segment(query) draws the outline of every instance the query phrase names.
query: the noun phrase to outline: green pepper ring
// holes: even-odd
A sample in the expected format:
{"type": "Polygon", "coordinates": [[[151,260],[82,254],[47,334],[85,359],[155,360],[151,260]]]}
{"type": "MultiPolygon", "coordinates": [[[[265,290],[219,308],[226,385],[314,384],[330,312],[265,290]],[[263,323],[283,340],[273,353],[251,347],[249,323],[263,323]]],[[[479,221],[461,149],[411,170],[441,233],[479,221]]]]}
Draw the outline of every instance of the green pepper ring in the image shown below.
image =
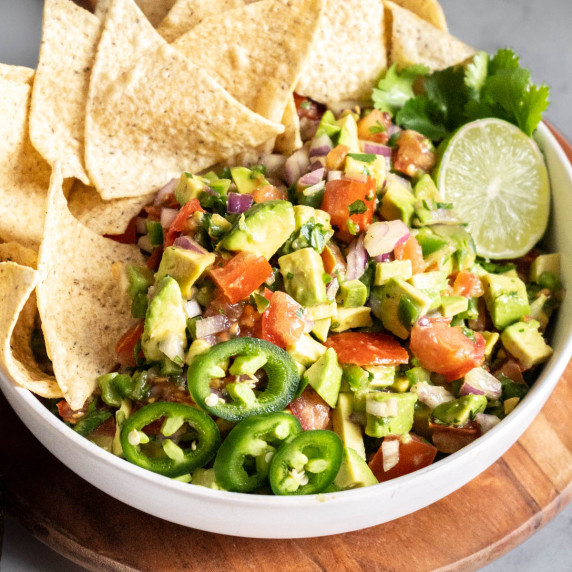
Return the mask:
{"type": "Polygon", "coordinates": [[[299,382],[299,376],[293,359],[286,351],[269,342],[255,338],[236,338],[229,341],[220,343],[212,347],[207,353],[200,355],[193,361],[188,370],[188,388],[193,399],[201,408],[216,416],[231,421],[239,421],[253,415],[269,413],[284,409],[294,398],[299,382]],[[258,395],[255,404],[238,403],[234,402],[209,405],[205,402],[211,393],[210,388],[211,376],[209,372],[210,368],[219,364],[231,357],[239,354],[244,356],[253,355],[264,355],[268,361],[262,366],[268,377],[267,388],[258,395]]]}
{"type": "Polygon", "coordinates": [[[179,403],[165,402],[156,402],[143,407],[128,418],[124,424],[120,436],[121,445],[126,460],[145,469],[170,477],[177,477],[204,466],[214,456],[220,442],[220,433],[217,425],[210,417],[203,412],[193,407],[179,403]],[[194,428],[199,435],[196,450],[185,450],[184,455],[184,462],[178,462],[168,457],[160,458],[151,458],[146,455],[136,446],[129,443],[129,433],[134,430],[140,431],[152,422],[164,417],[170,417],[174,415],[182,416],[186,422],[194,428]]]}

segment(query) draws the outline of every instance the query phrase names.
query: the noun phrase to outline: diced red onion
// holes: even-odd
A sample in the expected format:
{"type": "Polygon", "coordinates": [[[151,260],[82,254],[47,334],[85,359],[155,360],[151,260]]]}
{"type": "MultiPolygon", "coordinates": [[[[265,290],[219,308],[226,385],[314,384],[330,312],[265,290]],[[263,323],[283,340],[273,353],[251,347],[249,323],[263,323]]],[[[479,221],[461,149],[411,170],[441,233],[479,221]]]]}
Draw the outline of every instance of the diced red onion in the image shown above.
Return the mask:
{"type": "Polygon", "coordinates": [[[196,300],[192,298],[192,300],[185,301],[184,306],[184,310],[187,318],[193,318],[202,314],[202,311],[200,306],[196,300]]]}
{"type": "Polygon", "coordinates": [[[252,195],[248,194],[243,194],[232,192],[228,192],[227,211],[228,213],[237,214],[243,213],[251,207],[253,203],[253,199],[252,195]]]}
{"type": "Polygon", "coordinates": [[[202,254],[208,252],[195,241],[187,236],[183,236],[177,237],[174,242],[173,245],[180,248],[202,254]]]}
{"type": "Polygon", "coordinates": [[[416,393],[419,400],[432,409],[443,403],[453,401],[455,398],[445,387],[432,385],[424,381],[416,383],[411,389],[411,392],[416,393]]]}
{"type": "Polygon", "coordinates": [[[477,395],[484,395],[488,398],[493,399],[498,399],[502,393],[502,386],[500,381],[495,377],[480,367],[476,367],[468,372],[464,377],[464,381],[459,391],[460,395],[476,394],[477,395]]]}
{"type": "Polygon", "coordinates": [[[344,171],[335,170],[331,170],[333,171],[328,171],[327,178],[328,181],[336,180],[340,180],[342,178],[343,172],[344,171]]]}
{"type": "Polygon", "coordinates": [[[347,257],[347,268],[346,279],[349,280],[359,279],[364,273],[367,266],[367,253],[364,247],[364,238],[362,234],[356,239],[354,239],[350,245],[347,257]]]}
{"type": "Polygon", "coordinates": [[[327,284],[326,289],[326,294],[328,298],[335,298],[336,295],[339,289],[339,282],[337,278],[338,277],[335,277],[327,284]]]}
{"type": "Polygon", "coordinates": [[[286,161],[286,157],[281,154],[265,154],[260,159],[260,163],[266,167],[266,173],[268,177],[276,176],[278,177],[282,177],[286,161]]]}
{"type": "Polygon", "coordinates": [[[322,167],[325,167],[326,163],[326,157],[318,156],[319,157],[314,157],[309,169],[311,171],[313,171],[322,167]]]}
{"type": "Polygon", "coordinates": [[[308,187],[303,190],[302,193],[305,196],[311,196],[319,192],[324,189],[325,185],[325,181],[321,181],[313,185],[308,187]]]}
{"type": "Polygon", "coordinates": [[[147,219],[146,219],[142,217],[137,217],[136,220],[136,230],[138,234],[146,234],[147,232],[146,225],[147,219]]]}
{"type": "Polygon", "coordinates": [[[196,334],[197,338],[203,338],[228,330],[230,327],[230,323],[228,319],[225,315],[219,314],[196,322],[196,334]]]}
{"type": "Polygon", "coordinates": [[[378,263],[383,263],[392,261],[391,260],[391,255],[388,253],[384,253],[371,258],[373,259],[372,260],[378,263]]]}
{"type": "Polygon", "coordinates": [[[393,136],[393,135],[402,131],[402,129],[398,126],[392,123],[392,124],[389,125],[386,132],[389,137],[393,136]]]}
{"type": "Polygon", "coordinates": [[[381,446],[382,450],[383,466],[383,471],[386,472],[393,468],[399,463],[399,453],[400,439],[384,439],[384,440],[381,446]]]}
{"type": "Polygon", "coordinates": [[[178,213],[178,209],[166,208],[161,209],[160,223],[163,229],[168,229],[176,217],[178,213]]]}
{"type": "Polygon", "coordinates": [[[322,167],[310,172],[306,174],[299,179],[298,184],[305,186],[311,186],[315,185],[319,183],[323,180],[325,169],[322,167]]]}
{"type": "Polygon", "coordinates": [[[410,235],[410,230],[402,221],[398,220],[390,221],[377,222],[370,225],[365,236],[364,242],[365,248],[370,256],[377,256],[381,254],[392,252],[397,245],[406,241],[410,235]]]}
{"type": "Polygon", "coordinates": [[[333,149],[333,144],[329,136],[325,133],[315,138],[311,142],[309,154],[310,157],[319,156],[323,156],[328,155],[329,151],[333,149]]]}
{"type": "Polygon", "coordinates": [[[379,143],[368,141],[363,141],[363,147],[364,153],[368,154],[372,154],[379,155],[385,157],[391,157],[392,151],[391,147],[379,143]]]}
{"type": "Polygon", "coordinates": [[[303,148],[297,151],[288,158],[285,163],[285,179],[289,186],[295,182],[307,171],[309,164],[309,159],[307,150],[303,148]]]}
{"type": "Polygon", "coordinates": [[[173,193],[176,188],[178,183],[178,179],[173,179],[158,191],[153,204],[156,206],[160,206],[165,198],[169,195],[173,193]]]}
{"type": "Polygon", "coordinates": [[[482,413],[478,413],[475,417],[475,419],[479,425],[483,434],[487,432],[499,423],[500,423],[501,419],[495,415],[486,414],[482,413]]]}

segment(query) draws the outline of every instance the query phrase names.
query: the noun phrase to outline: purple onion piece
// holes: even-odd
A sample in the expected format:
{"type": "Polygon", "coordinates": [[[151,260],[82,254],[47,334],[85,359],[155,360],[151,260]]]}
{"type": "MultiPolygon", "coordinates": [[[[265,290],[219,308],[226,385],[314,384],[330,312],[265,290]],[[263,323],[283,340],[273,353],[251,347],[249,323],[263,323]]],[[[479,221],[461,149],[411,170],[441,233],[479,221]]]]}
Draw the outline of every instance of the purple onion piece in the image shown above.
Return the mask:
{"type": "Polygon", "coordinates": [[[484,391],[478,388],[471,385],[465,381],[461,386],[459,390],[459,396],[463,396],[471,394],[478,395],[484,395],[485,393],[484,391]]]}
{"type": "Polygon", "coordinates": [[[184,236],[177,237],[174,242],[173,245],[180,248],[202,254],[206,254],[204,253],[208,252],[195,241],[189,237],[182,235],[184,236]]]}
{"type": "Polygon", "coordinates": [[[398,126],[392,123],[392,124],[389,125],[386,132],[389,137],[393,136],[393,135],[402,131],[402,129],[398,126]]]}
{"type": "Polygon", "coordinates": [[[392,151],[391,147],[379,143],[368,141],[364,141],[363,145],[364,153],[378,155],[386,157],[391,157],[392,151]]]}
{"type": "Polygon", "coordinates": [[[313,171],[323,167],[325,167],[326,162],[326,158],[321,156],[319,157],[313,157],[313,161],[309,167],[309,171],[313,171]]]}
{"type": "Polygon", "coordinates": [[[299,179],[307,170],[310,163],[307,151],[303,148],[297,151],[286,160],[285,167],[285,178],[288,185],[291,185],[299,179]]]}
{"type": "Polygon", "coordinates": [[[502,393],[502,386],[500,381],[491,374],[480,367],[476,367],[468,372],[464,377],[464,381],[459,391],[460,395],[466,395],[471,393],[484,395],[490,399],[498,399],[502,393]]]}
{"type": "Polygon", "coordinates": [[[361,235],[351,243],[349,249],[347,259],[347,268],[346,279],[349,280],[359,279],[364,273],[367,266],[367,253],[364,247],[364,239],[363,235],[361,235]]]}
{"type": "Polygon", "coordinates": [[[374,257],[372,257],[372,260],[378,263],[383,263],[392,261],[391,260],[391,254],[389,253],[383,253],[385,254],[381,254],[374,257]]]}
{"type": "Polygon", "coordinates": [[[499,423],[500,423],[501,419],[495,415],[479,413],[475,417],[475,419],[479,425],[483,434],[487,432],[494,427],[499,423]]]}
{"type": "Polygon", "coordinates": [[[163,229],[168,229],[176,217],[179,211],[177,209],[167,208],[162,208],[160,218],[160,223],[163,229]]]}
{"type": "Polygon", "coordinates": [[[160,206],[165,198],[169,195],[173,193],[178,183],[178,179],[173,179],[170,181],[158,191],[153,202],[154,206],[160,206]]]}
{"type": "Polygon", "coordinates": [[[410,235],[410,230],[401,220],[394,220],[392,221],[385,221],[373,223],[368,229],[364,240],[365,248],[370,256],[376,256],[392,252],[397,245],[406,241],[410,235]]]}
{"type": "Polygon", "coordinates": [[[322,167],[304,175],[299,179],[298,184],[305,186],[312,186],[320,183],[323,179],[325,171],[326,170],[322,167]]]}
{"type": "Polygon", "coordinates": [[[230,326],[230,322],[226,316],[221,314],[200,320],[197,320],[196,325],[196,334],[197,338],[203,338],[228,330],[230,326]]]}
{"type": "Polygon", "coordinates": [[[252,195],[247,194],[243,194],[232,192],[228,192],[227,212],[233,214],[239,214],[244,212],[250,208],[253,203],[253,199],[252,195]]]}
{"type": "Polygon", "coordinates": [[[309,155],[310,157],[317,156],[321,156],[328,155],[329,151],[333,149],[333,144],[331,140],[326,133],[314,138],[311,143],[310,148],[309,155]]]}
{"type": "Polygon", "coordinates": [[[261,157],[260,162],[262,164],[266,167],[266,171],[267,177],[271,177],[275,176],[281,178],[283,175],[286,158],[283,154],[266,154],[261,157]]]}
{"type": "Polygon", "coordinates": [[[326,294],[328,298],[335,298],[336,295],[339,289],[339,282],[337,277],[335,277],[327,284],[326,289],[326,294]]]}

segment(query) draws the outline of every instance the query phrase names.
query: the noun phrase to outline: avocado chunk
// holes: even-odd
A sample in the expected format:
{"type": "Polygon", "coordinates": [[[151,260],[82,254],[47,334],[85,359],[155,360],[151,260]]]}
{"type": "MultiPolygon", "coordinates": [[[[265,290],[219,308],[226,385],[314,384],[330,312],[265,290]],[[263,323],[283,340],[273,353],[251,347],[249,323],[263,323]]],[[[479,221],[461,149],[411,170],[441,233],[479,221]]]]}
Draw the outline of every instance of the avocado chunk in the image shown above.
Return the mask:
{"type": "Polygon", "coordinates": [[[541,275],[546,272],[551,272],[558,280],[560,277],[560,271],[561,257],[559,253],[549,254],[540,255],[531,263],[529,278],[531,282],[539,283],[541,275]]]}
{"type": "Polygon", "coordinates": [[[309,222],[314,222],[318,224],[322,224],[326,230],[331,230],[330,214],[320,209],[305,205],[294,205],[293,209],[295,218],[295,230],[299,230],[305,224],[309,222]]]}
{"type": "Polygon", "coordinates": [[[498,330],[502,330],[511,324],[519,321],[525,316],[530,314],[530,309],[526,287],[523,281],[517,278],[489,273],[482,277],[482,281],[485,292],[484,296],[487,307],[494,325],[498,330]]]}
{"type": "Polygon", "coordinates": [[[371,327],[373,323],[371,317],[371,308],[363,306],[359,306],[361,307],[349,308],[338,307],[336,317],[332,320],[331,331],[338,333],[354,328],[367,327],[371,327]]]}
{"type": "Polygon", "coordinates": [[[526,322],[517,322],[507,327],[502,333],[500,337],[503,345],[508,352],[516,358],[525,369],[529,369],[534,366],[548,360],[553,352],[552,348],[546,343],[542,335],[539,331],[539,322],[533,320],[526,322]]]}
{"type": "Polygon", "coordinates": [[[441,296],[441,311],[444,317],[451,317],[465,312],[468,310],[469,302],[467,297],[461,296],[441,296]]]}
{"type": "Polygon", "coordinates": [[[388,435],[400,435],[405,433],[409,433],[412,427],[414,418],[414,409],[417,399],[417,395],[409,392],[403,393],[371,392],[367,395],[366,402],[366,426],[365,431],[366,435],[377,438],[384,437],[388,435]]]}
{"type": "Polygon", "coordinates": [[[333,429],[340,437],[346,447],[351,447],[364,461],[366,458],[365,449],[361,426],[350,419],[353,412],[353,395],[350,393],[339,393],[338,400],[336,407],[332,412],[332,417],[333,429]]]}
{"type": "Polygon", "coordinates": [[[367,288],[365,284],[358,279],[347,281],[342,283],[340,289],[340,294],[342,305],[346,308],[353,308],[363,306],[367,299],[367,288]]]}
{"type": "Polygon", "coordinates": [[[200,277],[215,261],[215,254],[204,251],[204,254],[173,246],[166,248],[163,254],[159,268],[154,278],[158,281],[167,275],[173,277],[178,283],[183,297],[189,300],[192,296],[192,288],[195,283],[200,277]]]}
{"type": "Polygon", "coordinates": [[[409,280],[412,276],[412,264],[410,260],[396,260],[394,261],[377,263],[375,272],[374,285],[379,286],[385,285],[391,278],[396,278],[404,280],[409,280]]]}
{"type": "Polygon", "coordinates": [[[327,110],[322,116],[318,128],[316,132],[315,137],[319,137],[320,135],[325,134],[332,139],[336,139],[341,130],[340,126],[336,124],[336,120],[334,114],[331,110],[327,110]]]}
{"type": "Polygon", "coordinates": [[[449,241],[453,249],[453,253],[452,257],[453,267],[447,274],[448,275],[453,271],[468,270],[475,263],[476,257],[476,248],[473,240],[471,236],[463,226],[457,225],[438,224],[431,227],[432,232],[440,237],[449,241]]]}
{"type": "Polygon", "coordinates": [[[449,285],[446,272],[440,270],[435,271],[419,273],[412,276],[408,281],[416,288],[430,298],[431,302],[429,310],[437,310],[441,305],[441,292],[449,287],[449,285]]]}
{"type": "Polygon", "coordinates": [[[412,192],[402,184],[394,179],[388,178],[386,191],[382,198],[380,213],[385,220],[401,220],[410,227],[414,212],[414,207],[416,200],[412,192]]]}
{"type": "Polygon", "coordinates": [[[338,363],[336,351],[332,348],[328,348],[326,352],[310,367],[306,371],[304,375],[307,381],[330,407],[334,408],[336,405],[340,388],[342,376],[342,370],[338,363]]]}
{"type": "Polygon", "coordinates": [[[385,157],[373,154],[351,153],[346,156],[344,170],[346,177],[358,179],[363,176],[373,176],[376,181],[376,190],[382,189],[386,179],[387,171],[387,165],[385,157]]]}
{"type": "Polygon", "coordinates": [[[452,401],[446,402],[439,405],[434,409],[431,416],[434,421],[446,425],[462,426],[469,421],[474,419],[477,413],[483,413],[487,405],[487,399],[485,395],[468,394],[452,401]]]}
{"type": "Polygon", "coordinates": [[[336,121],[336,124],[340,129],[338,144],[347,146],[349,148],[349,152],[354,153],[360,153],[360,149],[359,142],[357,124],[355,119],[351,113],[348,113],[336,121]]]}
{"type": "Polygon", "coordinates": [[[232,167],[230,170],[232,178],[240,194],[251,194],[257,189],[269,184],[269,183],[261,172],[252,170],[245,167],[232,167]]]}
{"type": "Polygon", "coordinates": [[[206,186],[201,177],[194,175],[190,173],[184,172],[181,176],[177,187],[174,192],[175,197],[178,203],[182,206],[194,198],[198,198],[205,188],[206,186]]]}
{"type": "Polygon", "coordinates": [[[329,302],[331,303],[317,305],[307,308],[308,317],[313,320],[316,321],[328,318],[332,318],[336,316],[337,310],[337,304],[334,302],[329,302]]]}
{"type": "Polygon", "coordinates": [[[219,244],[220,248],[232,251],[249,251],[269,259],[291,235],[295,228],[294,210],[290,202],[279,200],[273,200],[257,204],[241,215],[231,230],[223,238],[219,244]]]}
{"type": "Polygon", "coordinates": [[[373,485],[379,482],[363,458],[352,448],[345,446],[341,466],[334,481],[334,485],[340,490],[348,490],[373,485]]]}
{"type": "Polygon", "coordinates": [[[285,349],[295,361],[306,367],[310,366],[320,358],[328,350],[325,346],[316,341],[307,334],[303,334],[295,343],[285,349]]]}
{"type": "Polygon", "coordinates": [[[160,361],[165,355],[178,364],[182,363],[186,341],[186,315],[183,308],[183,301],[180,288],[176,280],[169,276],[165,276],[156,285],[154,297],[150,302],[147,309],[141,344],[143,352],[148,361],[160,361]]]}
{"type": "Polygon", "coordinates": [[[416,183],[414,187],[414,195],[417,200],[426,200],[443,201],[442,197],[435,183],[432,178],[429,174],[423,174],[416,183]]]}
{"type": "Polygon", "coordinates": [[[365,368],[369,375],[368,389],[377,389],[389,387],[395,382],[395,366],[385,366],[382,365],[378,366],[366,366],[365,368]]]}
{"type": "Polygon", "coordinates": [[[485,358],[490,358],[495,347],[500,338],[499,332],[494,332],[482,331],[481,334],[485,341],[485,358]]]}
{"type": "Polygon", "coordinates": [[[303,306],[315,306],[327,302],[326,288],[323,278],[325,272],[322,260],[319,254],[312,247],[301,249],[280,257],[278,261],[283,278],[286,292],[303,306]]]}
{"type": "Polygon", "coordinates": [[[313,327],[311,331],[321,342],[325,342],[328,336],[328,335],[332,320],[331,318],[324,318],[319,320],[315,320],[313,327]]]}
{"type": "Polygon", "coordinates": [[[374,315],[382,321],[384,327],[398,337],[404,339],[408,338],[412,326],[417,320],[428,312],[432,302],[430,298],[420,290],[403,280],[391,278],[385,286],[372,288],[372,296],[376,299],[373,308],[374,315]]]}

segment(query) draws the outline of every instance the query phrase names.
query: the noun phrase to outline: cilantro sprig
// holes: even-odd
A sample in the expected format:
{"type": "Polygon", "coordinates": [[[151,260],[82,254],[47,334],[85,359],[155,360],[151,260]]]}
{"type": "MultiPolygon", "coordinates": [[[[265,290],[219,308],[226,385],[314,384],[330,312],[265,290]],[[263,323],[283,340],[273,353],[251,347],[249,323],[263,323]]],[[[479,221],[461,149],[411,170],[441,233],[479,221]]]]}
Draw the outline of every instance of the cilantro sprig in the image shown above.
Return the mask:
{"type": "Polygon", "coordinates": [[[500,49],[492,58],[484,52],[477,53],[466,66],[455,66],[431,73],[423,66],[411,66],[399,72],[393,65],[373,91],[372,98],[375,107],[394,115],[396,123],[404,128],[416,130],[433,140],[441,140],[464,124],[477,119],[492,117],[503,119],[516,125],[529,136],[535,131],[549,102],[549,88],[546,84],[536,85],[532,83],[530,71],[520,66],[519,56],[509,49],[500,49]]]}

